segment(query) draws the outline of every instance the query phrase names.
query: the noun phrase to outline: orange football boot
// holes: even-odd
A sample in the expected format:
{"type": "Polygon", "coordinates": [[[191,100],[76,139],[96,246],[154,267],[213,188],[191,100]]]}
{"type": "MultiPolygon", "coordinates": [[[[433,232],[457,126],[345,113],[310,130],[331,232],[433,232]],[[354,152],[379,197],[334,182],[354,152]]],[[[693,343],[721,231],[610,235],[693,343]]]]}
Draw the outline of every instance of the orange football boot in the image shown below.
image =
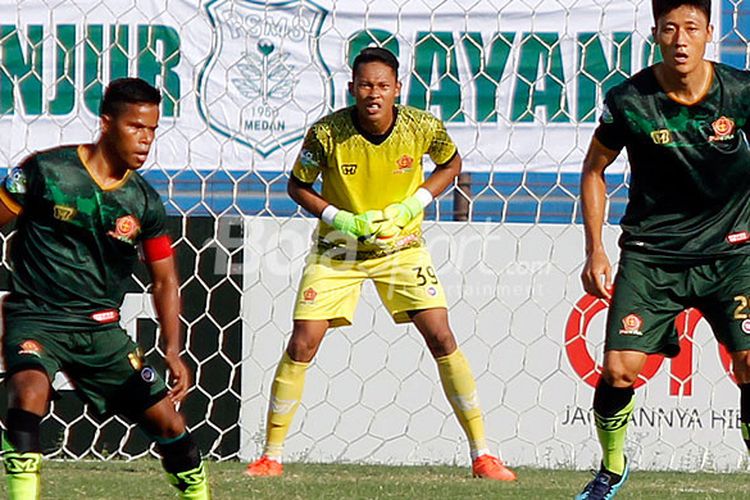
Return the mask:
{"type": "Polygon", "coordinates": [[[473,461],[472,468],[473,477],[502,481],[512,481],[516,480],[516,473],[505,467],[501,460],[489,454],[485,454],[478,457],[473,461]]]}
{"type": "Polygon", "coordinates": [[[283,472],[283,467],[282,463],[272,459],[266,455],[263,456],[248,465],[245,473],[250,476],[259,477],[270,477],[281,476],[283,472]]]}

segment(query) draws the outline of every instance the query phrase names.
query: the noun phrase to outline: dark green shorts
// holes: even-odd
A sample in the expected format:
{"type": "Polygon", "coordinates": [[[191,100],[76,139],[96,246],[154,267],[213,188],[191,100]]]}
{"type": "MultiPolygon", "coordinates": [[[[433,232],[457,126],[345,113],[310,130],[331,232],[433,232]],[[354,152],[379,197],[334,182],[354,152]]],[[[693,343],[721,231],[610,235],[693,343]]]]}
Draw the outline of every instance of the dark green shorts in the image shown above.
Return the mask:
{"type": "Polygon", "coordinates": [[[605,350],[631,350],[649,353],[662,353],[667,356],[676,356],[679,352],[679,342],[674,320],[681,311],[693,307],[700,311],[711,327],[716,338],[732,352],[750,349],[750,256],[740,255],[713,261],[705,264],[677,265],[654,264],[625,256],[620,262],[607,320],[605,350]]]}
{"type": "Polygon", "coordinates": [[[118,327],[105,330],[72,333],[41,331],[30,324],[19,321],[6,322],[5,333],[2,344],[7,376],[24,369],[41,369],[47,373],[51,382],[58,371],[65,373],[81,397],[103,415],[115,413],[137,418],[148,408],[166,396],[166,387],[163,379],[154,368],[145,363],[141,348],[129,337],[126,331],[118,327]]]}

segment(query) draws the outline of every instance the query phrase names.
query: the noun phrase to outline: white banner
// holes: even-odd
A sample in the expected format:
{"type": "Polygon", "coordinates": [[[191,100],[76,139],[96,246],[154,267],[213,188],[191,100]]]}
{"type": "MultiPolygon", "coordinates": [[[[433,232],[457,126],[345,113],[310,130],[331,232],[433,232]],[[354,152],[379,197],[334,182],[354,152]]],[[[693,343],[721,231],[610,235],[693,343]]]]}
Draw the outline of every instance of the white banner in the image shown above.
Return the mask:
{"type": "MultiPolygon", "coordinates": [[[[603,91],[648,64],[650,51],[647,41],[652,23],[650,1],[606,2],[583,0],[508,2],[499,8],[491,1],[392,2],[283,0],[279,1],[232,0],[189,1],[143,0],[116,3],[91,0],[64,2],[51,9],[48,2],[33,0],[20,3],[5,1],[0,13],[0,148],[6,164],[13,164],[31,151],[64,143],[89,141],[95,138],[98,106],[103,84],[118,76],[139,76],[159,85],[166,95],[162,122],[152,159],[154,168],[174,169],[285,170],[291,167],[305,129],[324,114],[348,104],[347,83],[351,77],[349,62],[361,48],[376,40],[397,52],[402,63],[403,103],[429,109],[444,120],[464,156],[466,171],[577,170],[592,133],[603,91]]],[[[710,46],[709,57],[717,56],[717,46],[710,46]]],[[[614,168],[623,168],[623,159],[614,168]]]]}
{"type": "MultiPolygon", "coordinates": [[[[449,301],[450,320],[461,347],[476,376],[491,448],[512,465],[588,468],[598,466],[600,453],[590,414],[596,376],[595,364],[601,361],[606,305],[585,296],[578,280],[584,251],[581,226],[442,223],[426,225],[426,238],[449,301]]],[[[365,285],[353,326],[330,331],[308,372],[302,404],[293,423],[286,448],[288,460],[369,462],[403,464],[444,463],[468,464],[467,442],[442,392],[435,364],[414,326],[396,326],[381,305],[373,286],[365,285]]],[[[729,471],[745,467],[747,453],[739,429],[739,390],[727,374],[728,356],[720,352],[707,323],[693,316],[678,321],[683,350],[677,358],[650,357],[636,391],[637,404],[628,433],[627,454],[637,468],[729,471]]],[[[243,315],[244,329],[242,374],[241,457],[248,460],[261,454],[268,397],[275,368],[288,339],[296,287],[308,248],[311,221],[296,219],[279,222],[266,218],[248,218],[245,227],[243,315]]],[[[610,256],[615,259],[617,230],[607,226],[604,233],[610,256]]]]}

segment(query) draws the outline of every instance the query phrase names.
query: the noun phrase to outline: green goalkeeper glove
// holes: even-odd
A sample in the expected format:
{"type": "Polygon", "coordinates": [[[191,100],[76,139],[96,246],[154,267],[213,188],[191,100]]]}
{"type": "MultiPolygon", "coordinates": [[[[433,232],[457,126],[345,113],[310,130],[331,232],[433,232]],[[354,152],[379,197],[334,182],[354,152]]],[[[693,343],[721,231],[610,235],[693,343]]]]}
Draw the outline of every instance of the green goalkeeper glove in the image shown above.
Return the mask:
{"type": "Polygon", "coordinates": [[[372,239],[377,231],[379,225],[384,219],[383,212],[379,210],[370,210],[361,214],[357,214],[344,210],[338,210],[333,217],[330,225],[338,231],[350,237],[359,241],[366,241],[372,239]]]}
{"type": "Polygon", "coordinates": [[[426,188],[419,188],[415,194],[403,200],[402,202],[389,205],[383,210],[384,217],[400,228],[404,227],[415,218],[422,213],[424,209],[433,199],[432,194],[426,188]]]}

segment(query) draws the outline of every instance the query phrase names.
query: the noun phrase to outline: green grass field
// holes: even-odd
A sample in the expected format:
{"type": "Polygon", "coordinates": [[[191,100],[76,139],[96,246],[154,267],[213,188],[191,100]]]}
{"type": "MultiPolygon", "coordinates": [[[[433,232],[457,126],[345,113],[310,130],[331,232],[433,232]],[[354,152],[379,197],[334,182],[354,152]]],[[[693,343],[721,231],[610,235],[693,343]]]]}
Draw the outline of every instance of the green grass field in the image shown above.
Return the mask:
{"type": "MultiPolygon", "coordinates": [[[[558,471],[518,468],[519,481],[513,485],[471,479],[466,468],[439,466],[406,467],[384,466],[287,464],[284,478],[252,479],[243,475],[244,465],[238,462],[208,463],[214,499],[276,499],[280,500],[311,499],[481,499],[487,498],[570,499],[590,477],[590,473],[578,471],[558,471]]],[[[44,464],[43,499],[139,499],[176,498],[163,477],[159,463],[153,459],[131,462],[48,462],[44,464]]],[[[617,499],[651,498],[656,499],[714,499],[721,500],[750,498],[747,474],[675,473],[636,472],[617,499]]],[[[4,498],[4,484],[0,490],[4,498]]]]}

